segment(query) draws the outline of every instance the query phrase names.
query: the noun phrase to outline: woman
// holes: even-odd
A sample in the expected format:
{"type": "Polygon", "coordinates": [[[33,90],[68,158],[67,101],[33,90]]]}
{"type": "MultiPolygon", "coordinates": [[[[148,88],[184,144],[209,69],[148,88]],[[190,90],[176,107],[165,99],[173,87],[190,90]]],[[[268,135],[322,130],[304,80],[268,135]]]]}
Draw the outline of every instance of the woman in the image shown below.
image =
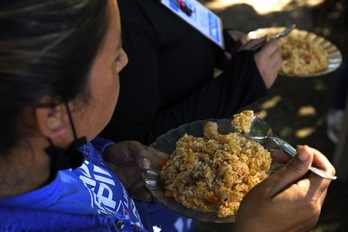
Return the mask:
{"type": "MultiPolygon", "coordinates": [[[[127,63],[127,57],[121,47],[119,15],[116,0],[51,0],[33,0],[29,1],[4,1],[0,5],[0,106],[2,119],[0,162],[0,231],[102,231],[144,231],[143,226],[133,201],[129,194],[141,200],[151,200],[149,193],[145,191],[141,177],[141,169],[149,168],[149,150],[137,142],[130,141],[117,144],[95,137],[109,121],[117,101],[119,88],[119,73],[127,63]],[[88,141],[80,150],[76,148],[88,141]]],[[[292,160],[283,168],[252,190],[242,205],[235,224],[238,231],[249,231],[259,224],[258,231],[263,230],[271,231],[288,230],[305,231],[316,223],[330,182],[307,172],[312,163],[333,174],[335,170],[329,162],[319,151],[301,146],[298,150],[299,155],[292,160]],[[254,210],[250,210],[254,204],[258,207],[254,210]]],[[[284,154],[274,153],[274,158],[284,159],[284,154]]]]}
{"type": "Polygon", "coordinates": [[[158,0],[118,0],[121,16],[122,34],[124,48],[130,59],[129,65],[120,73],[122,89],[117,108],[110,122],[102,132],[101,136],[115,141],[129,140],[136,140],[146,145],[151,144],[159,136],[183,124],[198,120],[210,118],[230,118],[241,108],[266,95],[267,91],[273,84],[276,79],[282,61],[280,48],[276,40],[266,44],[258,53],[249,50],[257,44],[265,42],[263,38],[246,43],[246,35],[238,31],[226,30],[224,34],[226,51],[233,52],[231,61],[226,63],[224,51],[187,23],[172,12],[158,0]],[[223,71],[216,78],[216,67],[223,71]],[[236,52],[242,43],[244,47],[242,51],[236,52]]]}
{"type": "Polygon", "coordinates": [[[142,225],[132,200],[116,176],[107,166],[108,159],[106,154],[103,159],[96,152],[103,152],[105,143],[97,140],[92,144],[87,144],[84,148],[85,158],[77,147],[93,139],[108,122],[117,102],[119,85],[118,74],[129,61],[122,48],[120,37],[120,22],[116,2],[112,0],[96,1],[83,0],[45,1],[35,1],[10,1],[2,2],[0,7],[1,41],[1,108],[2,118],[1,161],[0,205],[6,208],[0,213],[13,212],[12,217],[0,223],[10,223],[4,230],[55,229],[63,229],[77,230],[85,227],[92,230],[99,227],[103,229],[122,228],[126,231],[132,229],[142,229],[142,225]],[[98,214],[113,215],[108,217],[94,217],[98,214]],[[124,218],[130,218],[132,223],[124,223],[124,218]],[[40,218],[48,221],[41,226],[40,218]],[[36,215],[34,221],[29,215],[36,215]]]}

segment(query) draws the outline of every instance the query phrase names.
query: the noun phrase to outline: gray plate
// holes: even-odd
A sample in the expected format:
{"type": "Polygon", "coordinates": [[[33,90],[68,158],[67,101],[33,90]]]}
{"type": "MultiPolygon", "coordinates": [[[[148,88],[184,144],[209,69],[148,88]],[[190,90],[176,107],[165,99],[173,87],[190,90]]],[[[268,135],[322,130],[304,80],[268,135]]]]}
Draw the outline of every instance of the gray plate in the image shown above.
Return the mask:
{"type": "MultiPolygon", "coordinates": [[[[175,212],[199,221],[218,223],[229,223],[235,221],[235,216],[231,216],[223,218],[219,218],[215,212],[201,212],[191,209],[190,209],[179,203],[173,198],[164,196],[164,186],[159,177],[159,173],[161,169],[161,165],[159,165],[161,161],[167,159],[168,155],[175,149],[176,142],[186,133],[193,136],[202,137],[203,135],[203,127],[206,121],[214,121],[218,123],[218,130],[220,134],[227,134],[231,132],[235,132],[234,128],[231,125],[231,119],[210,119],[206,120],[196,121],[192,123],[183,125],[176,129],[172,130],[161,136],[149,147],[156,150],[155,154],[151,160],[151,168],[147,171],[143,172],[143,177],[146,183],[146,186],[152,194],[155,202],[161,204],[175,212]]],[[[274,147],[274,144],[262,144],[267,148],[274,147]]],[[[272,164],[271,170],[275,170],[276,166],[272,164]]]]}

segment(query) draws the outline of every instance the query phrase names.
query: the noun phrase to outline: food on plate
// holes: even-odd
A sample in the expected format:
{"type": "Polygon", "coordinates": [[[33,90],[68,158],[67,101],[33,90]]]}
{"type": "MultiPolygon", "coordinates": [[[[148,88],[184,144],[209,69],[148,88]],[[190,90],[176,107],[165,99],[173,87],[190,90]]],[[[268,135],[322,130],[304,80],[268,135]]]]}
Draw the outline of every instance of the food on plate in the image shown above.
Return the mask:
{"type": "Polygon", "coordinates": [[[232,132],[226,135],[218,133],[218,126],[215,122],[211,121],[205,124],[203,130],[203,137],[197,137],[186,134],[177,141],[175,150],[170,155],[160,172],[160,176],[165,186],[165,195],[168,197],[174,197],[176,201],[189,208],[202,212],[215,212],[219,218],[235,215],[243,198],[249,190],[266,178],[271,165],[271,160],[270,153],[263,146],[256,142],[247,139],[237,132],[232,132]]]}
{"type": "MultiPolygon", "coordinates": [[[[332,50],[327,50],[328,47],[335,48],[332,44],[321,37],[309,32],[296,29],[292,29],[294,30],[287,36],[279,38],[279,42],[283,60],[281,68],[279,72],[282,74],[292,76],[308,76],[323,72],[329,68],[330,58],[333,55],[332,50]]],[[[251,39],[259,38],[267,36],[267,40],[273,39],[275,34],[285,29],[280,27],[276,28],[265,28],[250,32],[247,36],[251,39]]]]}
{"type": "Polygon", "coordinates": [[[237,114],[235,114],[231,124],[238,132],[243,133],[249,133],[250,131],[251,124],[252,120],[254,117],[254,112],[251,110],[245,110],[237,114]]]}
{"type": "Polygon", "coordinates": [[[328,55],[324,48],[318,43],[309,40],[305,38],[299,38],[294,36],[290,34],[290,35],[279,39],[280,46],[282,54],[283,61],[280,72],[285,74],[298,75],[303,75],[316,73],[327,69],[328,65],[328,55]]]}

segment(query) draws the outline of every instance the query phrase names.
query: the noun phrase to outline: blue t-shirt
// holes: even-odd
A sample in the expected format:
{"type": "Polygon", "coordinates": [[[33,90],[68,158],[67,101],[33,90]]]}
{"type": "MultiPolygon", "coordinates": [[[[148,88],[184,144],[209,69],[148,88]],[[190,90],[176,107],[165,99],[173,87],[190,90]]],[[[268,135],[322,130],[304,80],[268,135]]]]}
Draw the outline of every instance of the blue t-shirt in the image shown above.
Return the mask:
{"type": "MultiPolygon", "coordinates": [[[[90,142],[82,148],[85,155],[85,159],[81,167],[73,170],[63,170],[59,171],[53,181],[47,185],[39,189],[14,197],[0,199],[0,206],[23,207],[23,206],[36,209],[40,209],[81,214],[106,214],[110,215],[115,214],[124,215],[129,218],[132,223],[142,228],[142,224],[134,203],[124,187],[121,183],[116,175],[111,171],[103,160],[101,156],[104,147],[108,145],[104,140],[103,146],[97,149],[90,142]]],[[[100,144],[97,139],[96,145],[100,144]]]]}

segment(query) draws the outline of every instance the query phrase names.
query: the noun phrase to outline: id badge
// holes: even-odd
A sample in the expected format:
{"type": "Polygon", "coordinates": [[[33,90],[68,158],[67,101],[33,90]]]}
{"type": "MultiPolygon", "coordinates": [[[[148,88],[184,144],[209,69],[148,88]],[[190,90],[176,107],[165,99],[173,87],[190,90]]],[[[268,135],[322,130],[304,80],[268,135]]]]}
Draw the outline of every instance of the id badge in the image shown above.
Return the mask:
{"type": "Polygon", "coordinates": [[[162,4],[163,4],[173,12],[188,23],[199,31],[204,35],[223,49],[224,49],[223,33],[222,22],[219,17],[196,0],[161,0],[162,4]]]}

